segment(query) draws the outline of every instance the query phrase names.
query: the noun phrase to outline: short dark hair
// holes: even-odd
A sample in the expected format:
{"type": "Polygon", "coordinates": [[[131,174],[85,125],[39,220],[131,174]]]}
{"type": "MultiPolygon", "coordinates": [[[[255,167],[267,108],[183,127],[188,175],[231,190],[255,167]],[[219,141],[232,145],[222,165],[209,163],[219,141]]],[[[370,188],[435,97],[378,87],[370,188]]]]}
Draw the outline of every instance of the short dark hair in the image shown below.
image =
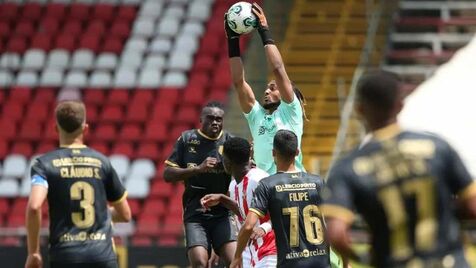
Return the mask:
{"type": "Polygon", "coordinates": [[[251,152],[251,145],[246,139],[238,137],[233,137],[225,141],[225,142],[223,146],[223,152],[230,161],[234,164],[242,164],[246,163],[250,160],[251,152]]]}
{"type": "Polygon", "coordinates": [[[224,106],[221,102],[215,101],[211,101],[209,102],[202,108],[201,115],[203,115],[204,111],[209,108],[217,108],[221,110],[224,110],[224,106]]]}
{"type": "Polygon", "coordinates": [[[72,133],[76,131],[84,124],[86,117],[86,109],[84,103],[80,101],[63,101],[58,104],[55,110],[56,119],[57,123],[61,129],[68,133],[72,133]]]}
{"type": "Polygon", "coordinates": [[[379,110],[385,116],[387,116],[394,106],[396,102],[401,96],[399,90],[401,80],[397,74],[385,71],[377,71],[365,75],[359,82],[357,88],[357,100],[363,104],[379,110]]]}
{"type": "Polygon", "coordinates": [[[273,147],[276,152],[282,157],[286,158],[288,160],[294,159],[295,156],[298,149],[298,139],[295,133],[289,130],[278,130],[275,135],[273,142],[273,147]]]}

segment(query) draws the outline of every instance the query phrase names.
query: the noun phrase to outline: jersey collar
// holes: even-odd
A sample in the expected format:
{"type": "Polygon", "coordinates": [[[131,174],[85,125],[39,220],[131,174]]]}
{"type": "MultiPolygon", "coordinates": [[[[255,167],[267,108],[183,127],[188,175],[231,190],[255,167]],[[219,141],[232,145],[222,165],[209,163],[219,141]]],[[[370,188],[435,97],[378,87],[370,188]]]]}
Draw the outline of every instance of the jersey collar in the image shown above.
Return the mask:
{"type": "Polygon", "coordinates": [[[223,134],[223,129],[220,133],[216,138],[213,138],[208,136],[199,129],[197,129],[197,132],[202,136],[207,139],[212,140],[219,140],[223,134]]]}
{"type": "Polygon", "coordinates": [[[373,132],[373,136],[377,139],[380,140],[384,140],[392,138],[399,134],[401,131],[401,130],[400,126],[396,123],[395,123],[379,129],[373,132]]]}
{"type": "Polygon", "coordinates": [[[65,145],[61,144],[60,147],[61,148],[67,148],[76,149],[83,148],[87,148],[87,146],[83,144],[75,144],[65,145]]]}

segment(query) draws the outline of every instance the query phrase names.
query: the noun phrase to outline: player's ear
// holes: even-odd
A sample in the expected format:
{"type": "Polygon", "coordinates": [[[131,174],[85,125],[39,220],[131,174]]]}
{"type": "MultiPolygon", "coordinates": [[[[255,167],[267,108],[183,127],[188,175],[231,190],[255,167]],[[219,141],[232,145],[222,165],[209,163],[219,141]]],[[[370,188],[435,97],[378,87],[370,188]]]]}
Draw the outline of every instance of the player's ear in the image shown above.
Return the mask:
{"type": "Polygon", "coordinates": [[[89,129],[89,126],[86,122],[83,126],[83,135],[87,133],[88,133],[89,129]]]}
{"type": "Polygon", "coordinates": [[[298,156],[300,152],[299,147],[296,151],[295,157],[296,156],[298,156]]]}
{"type": "Polygon", "coordinates": [[[272,150],[272,156],[275,157],[276,157],[276,152],[274,148],[272,150]]]}

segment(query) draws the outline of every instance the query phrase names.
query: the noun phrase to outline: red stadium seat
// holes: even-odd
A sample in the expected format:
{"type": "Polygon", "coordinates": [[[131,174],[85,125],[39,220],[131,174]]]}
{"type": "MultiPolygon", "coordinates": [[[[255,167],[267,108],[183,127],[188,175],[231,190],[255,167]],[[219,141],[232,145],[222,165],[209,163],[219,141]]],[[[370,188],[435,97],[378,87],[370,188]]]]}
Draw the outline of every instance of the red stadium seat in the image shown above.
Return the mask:
{"type": "Polygon", "coordinates": [[[138,149],[136,154],[136,158],[147,158],[151,159],[156,160],[159,158],[159,150],[157,144],[152,142],[148,142],[144,143],[141,143],[138,149]]]}
{"type": "Polygon", "coordinates": [[[224,102],[226,101],[228,96],[228,92],[227,91],[219,90],[212,90],[212,92],[208,95],[207,99],[210,100],[218,101],[223,103],[224,102]]]}
{"type": "Polygon", "coordinates": [[[43,136],[43,141],[45,141],[56,142],[58,139],[58,134],[56,129],[56,125],[54,120],[51,120],[45,124],[43,136]]]}
{"type": "Polygon", "coordinates": [[[141,206],[139,200],[135,199],[128,199],[128,201],[131,211],[133,217],[135,217],[141,213],[141,206]]]}
{"type": "Polygon", "coordinates": [[[198,54],[201,55],[207,55],[214,56],[220,49],[220,40],[218,36],[210,34],[207,33],[202,39],[200,44],[200,48],[198,54]]]}
{"type": "Polygon", "coordinates": [[[30,3],[25,3],[23,7],[22,13],[21,15],[22,19],[27,20],[36,21],[41,18],[42,12],[42,5],[38,4],[40,3],[28,2],[30,3]]]}
{"type": "Polygon", "coordinates": [[[90,22],[86,29],[85,34],[88,35],[98,36],[99,37],[103,35],[106,31],[106,27],[103,21],[97,20],[90,22]]]}
{"type": "MultiPolygon", "coordinates": [[[[169,140],[175,142],[177,139],[182,133],[184,131],[188,129],[190,129],[190,124],[185,124],[182,122],[178,124],[174,125],[170,133],[170,135],[168,135],[169,140]]],[[[197,117],[196,120],[198,119],[197,117]]],[[[169,152],[171,152],[170,150],[169,152]]]]}
{"type": "Polygon", "coordinates": [[[159,233],[159,218],[155,215],[151,215],[147,213],[143,213],[139,218],[136,225],[136,234],[139,235],[157,236],[159,233]]]}
{"type": "Polygon", "coordinates": [[[60,20],[62,20],[66,12],[66,4],[56,3],[51,2],[46,5],[46,11],[44,17],[60,20]]]}
{"type": "Polygon", "coordinates": [[[23,106],[21,103],[17,102],[10,101],[4,105],[2,111],[2,116],[4,119],[8,119],[14,121],[21,119],[23,115],[23,106]]]}
{"type": "Polygon", "coordinates": [[[35,152],[35,154],[43,154],[47,152],[51,151],[58,147],[58,145],[54,142],[44,142],[42,141],[38,146],[35,152]]]}
{"type": "Polygon", "coordinates": [[[161,236],[178,236],[182,234],[183,234],[183,223],[181,218],[177,218],[165,217],[165,220],[163,225],[159,232],[161,236]]]}
{"type": "Polygon", "coordinates": [[[11,38],[10,38],[7,43],[6,50],[12,52],[23,54],[27,48],[27,46],[26,41],[24,37],[16,36],[11,38]]]}
{"type": "Polygon", "coordinates": [[[62,33],[65,34],[73,35],[74,36],[80,36],[83,30],[81,21],[77,20],[71,20],[73,19],[66,21],[62,29],[62,33]]]}
{"type": "Polygon", "coordinates": [[[119,142],[113,144],[113,148],[111,152],[111,154],[120,154],[125,155],[130,157],[133,156],[134,152],[134,150],[133,145],[129,142],[119,142]]]}
{"type": "Polygon", "coordinates": [[[107,22],[108,22],[114,17],[115,13],[114,14],[115,9],[113,5],[105,4],[96,4],[94,7],[92,17],[95,19],[101,20],[107,22]]]}
{"type": "Polygon", "coordinates": [[[22,123],[18,137],[19,140],[33,141],[37,141],[41,138],[42,128],[42,124],[38,121],[34,120],[36,121],[27,121],[22,123]]]}
{"type": "Polygon", "coordinates": [[[122,5],[118,7],[118,10],[116,15],[118,18],[127,22],[131,22],[135,19],[136,15],[136,9],[132,6],[122,5]]]}
{"type": "Polygon", "coordinates": [[[96,140],[103,141],[113,141],[116,137],[116,129],[114,125],[113,124],[103,123],[98,125],[94,133],[94,137],[96,140]]]}
{"type": "Polygon", "coordinates": [[[44,104],[50,104],[54,101],[56,101],[56,94],[53,88],[43,87],[42,88],[38,88],[36,91],[35,97],[33,98],[33,102],[41,102],[44,104]]]}
{"type": "Polygon", "coordinates": [[[119,122],[123,120],[124,116],[123,112],[121,107],[117,105],[113,105],[109,106],[106,106],[103,110],[101,115],[101,119],[105,122],[119,122]]]}
{"type": "Polygon", "coordinates": [[[105,155],[109,155],[110,151],[109,148],[106,143],[98,141],[96,141],[89,144],[89,146],[93,149],[105,155]]]}
{"type": "Polygon", "coordinates": [[[46,34],[52,36],[56,34],[58,32],[59,28],[59,23],[58,19],[48,16],[39,22],[39,25],[37,29],[37,33],[40,34],[46,34]]]}
{"type": "Polygon", "coordinates": [[[13,205],[13,206],[10,211],[11,211],[11,216],[16,216],[18,215],[22,216],[26,215],[23,213],[25,213],[28,201],[28,199],[26,198],[18,198],[14,200],[13,205]]]}
{"type": "Polygon", "coordinates": [[[148,236],[140,235],[134,235],[131,240],[131,244],[134,246],[139,247],[149,247],[153,245],[152,238],[148,236]]]}
{"type": "Polygon", "coordinates": [[[24,86],[15,86],[11,88],[10,92],[9,101],[23,103],[30,101],[32,95],[32,91],[31,88],[24,86]]]}
{"type": "Polygon", "coordinates": [[[196,122],[199,118],[199,114],[197,110],[194,106],[181,106],[181,109],[178,111],[177,120],[183,123],[188,123],[192,124],[196,122]]]}
{"type": "Polygon", "coordinates": [[[184,93],[183,104],[192,105],[199,105],[205,102],[205,91],[204,84],[193,84],[191,83],[187,88],[184,93]]]}
{"type": "Polygon", "coordinates": [[[76,45],[76,36],[64,33],[62,34],[57,36],[56,42],[55,45],[56,48],[64,49],[70,51],[70,52],[74,50],[76,45]]]}
{"type": "Polygon", "coordinates": [[[105,98],[106,94],[105,94],[107,91],[96,89],[85,89],[83,95],[83,101],[88,104],[100,104],[104,103],[105,98]]]}
{"type": "Polygon", "coordinates": [[[2,217],[8,213],[9,211],[9,203],[8,199],[4,198],[0,198],[0,216],[2,217]]]}
{"type": "MultiPolygon", "coordinates": [[[[0,159],[4,159],[8,153],[8,145],[7,141],[3,138],[1,134],[0,135],[0,159]]],[[[1,124],[0,126],[1,128],[1,124]]],[[[14,129],[13,130],[14,132],[14,129]]]]}
{"type": "Polygon", "coordinates": [[[17,18],[19,6],[17,4],[9,2],[5,2],[0,4],[0,20],[3,21],[13,21],[17,18]]]}
{"type": "MultiPolygon", "coordinates": [[[[214,57],[213,57],[209,55],[200,55],[196,58],[193,69],[195,71],[203,71],[207,72],[212,70],[214,66],[215,62],[214,57]]],[[[192,84],[190,81],[189,85],[192,84]]]]}
{"type": "Polygon", "coordinates": [[[157,121],[164,124],[170,122],[173,117],[174,113],[176,112],[174,103],[167,103],[164,101],[160,101],[160,102],[153,105],[152,120],[153,121],[157,121]]]}
{"type": "Polygon", "coordinates": [[[149,109],[143,102],[141,106],[139,102],[135,102],[133,101],[129,108],[128,113],[127,111],[126,121],[131,122],[141,123],[146,121],[148,117],[149,113],[149,109]]]}
{"type": "Polygon", "coordinates": [[[152,198],[148,198],[145,202],[143,208],[144,213],[147,213],[147,215],[161,216],[166,214],[166,208],[163,200],[162,199],[152,198]]]}
{"type": "Polygon", "coordinates": [[[74,3],[70,5],[69,17],[73,19],[78,19],[76,20],[84,21],[88,20],[89,16],[90,9],[90,5],[85,4],[81,3],[74,3]]]}
{"type": "Polygon", "coordinates": [[[10,32],[10,27],[8,23],[6,22],[0,21],[0,40],[5,39],[9,36],[10,32]]]}
{"type": "Polygon", "coordinates": [[[51,49],[52,43],[51,37],[43,33],[40,33],[33,36],[30,47],[33,48],[35,48],[43,50],[46,52],[47,52],[51,49]]]}
{"type": "Polygon", "coordinates": [[[49,111],[50,113],[50,108],[46,103],[38,102],[33,102],[28,106],[27,111],[24,120],[28,121],[43,122],[48,119],[49,111]]]}
{"type": "Polygon", "coordinates": [[[86,118],[87,122],[89,122],[93,123],[97,121],[99,116],[98,115],[97,107],[89,103],[86,103],[86,118]]]}
{"type": "Polygon", "coordinates": [[[99,47],[100,43],[100,38],[98,35],[86,34],[81,37],[78,48],[88,49],[94,51],[95,53],[98,52],[99,47]]]}
{"type": "Polygon", "coordinates": [[[23,155],[27,157],[31,157],[33,154],[33,149],[30,143],[28,142],[14,142],[10,151],[11,154],[19,154],[23,155]]]}
{"type": "Polygon", "coordinates": [[[116,89],[114,90],[110,90],[110,92],[108,98],[108,102],[109,104],[120,105],[127,105],[130,100],[130,99],[129,95],[130,91],[125,89],[116,89]]]}
{"type": "Polygon", "coordinates": [[[122,52],[123,44],[120,39],[119,39],[116,37],[110,37],[112,38],[107,38],[105,42],[104,41],[104,46],[102,47],[102,51],[105,52],[109,52],[117,54],[119,54],[122,52]]]}
{"type": "Polygon", "coordinates": [[[16,236],[8,236],[4,238],[1,238],[0,241],[0,245],[4,246],[5,247],[19,247],[22,245],[21,238],[16,236]]]}
{"type": "Polygon", "coordinates": [[[132,102],[146,103],[149,104],[154,100],[155,95],[155,91],[153,90],[146,90],[138,89],[134,91],[133,92],[134,96],[133,94],[132,102]]]}
{"type": "Polygon", "coordinates": [[[166,102],[171,102],[175,103],[177,100],[179,96],[179,93],[181,93],[181,90],[177,88],[161,88],[157,97],[158,102],[159,101],[162,100],[166,102]]]}
{"type": "Polygon", "coordinates": [[[160,236],[159,240],[158,241],[158,246],[167,247],[175,247],[179,245],[179,239],[175,236],[160,236]]]}
{"type": "Polygon", "coordinates": [[[137,141],[141,138],[142,134],[142,131],[139,125],[137,124],[124,124],[119,135],[119,140],[124,141],[133,141],[131,142],[137,141]]]}
{"type": "Polygon", "coordinates": [[[173,187],[172,184],[163,181],[159,181],[157,180],[153,182],[152,185],[150,193],[150,197],[155,198],[167,198],[171,195],[173,191],[173,187]]]}
{"type": "MultiPolygon", "coordinates": [[[[11,215],[7,218],[7,222],[6,226],[10,228],[14,228],[23,227],[25,226],[25,216],[20,214],[14,214],[16,215],[11,215]]],[[[24,209],[23,212],[25,211],[24,209]]]]}
{"type": "Polygon", "coordinates": [[[116,37],[122,40],[123,40],[129,36],[130,30],[130,26],[128,22],[122,21],[115,21],[112,25],[111,30],[110,28],[109,34],[114,37],[116,37]]]}
{"type": "Polygon", "coordinates": [[[144,141],[149,142],[147,141],[158,142],[163,142],[166,140],[167,132],[167,126],[161,121],[154,121],[156,122],[151,121],[153,122],[148,122],[146,127],[145,134],[143,138],[144,141]]]}

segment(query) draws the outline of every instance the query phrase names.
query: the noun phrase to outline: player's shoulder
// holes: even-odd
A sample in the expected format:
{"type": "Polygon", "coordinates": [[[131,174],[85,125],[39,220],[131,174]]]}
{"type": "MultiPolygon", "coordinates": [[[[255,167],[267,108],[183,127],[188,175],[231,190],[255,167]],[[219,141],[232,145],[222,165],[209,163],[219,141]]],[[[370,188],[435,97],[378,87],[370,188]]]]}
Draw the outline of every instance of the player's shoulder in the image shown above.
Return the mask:
{"type": "Polygon", "coordinates": [[[185,142],[192,139],[197,139],[199,137],[197,129],[190,129],[182,132],[181,134],[178,138],[178,140],[183,139],[181,140],[185,142]]]}

